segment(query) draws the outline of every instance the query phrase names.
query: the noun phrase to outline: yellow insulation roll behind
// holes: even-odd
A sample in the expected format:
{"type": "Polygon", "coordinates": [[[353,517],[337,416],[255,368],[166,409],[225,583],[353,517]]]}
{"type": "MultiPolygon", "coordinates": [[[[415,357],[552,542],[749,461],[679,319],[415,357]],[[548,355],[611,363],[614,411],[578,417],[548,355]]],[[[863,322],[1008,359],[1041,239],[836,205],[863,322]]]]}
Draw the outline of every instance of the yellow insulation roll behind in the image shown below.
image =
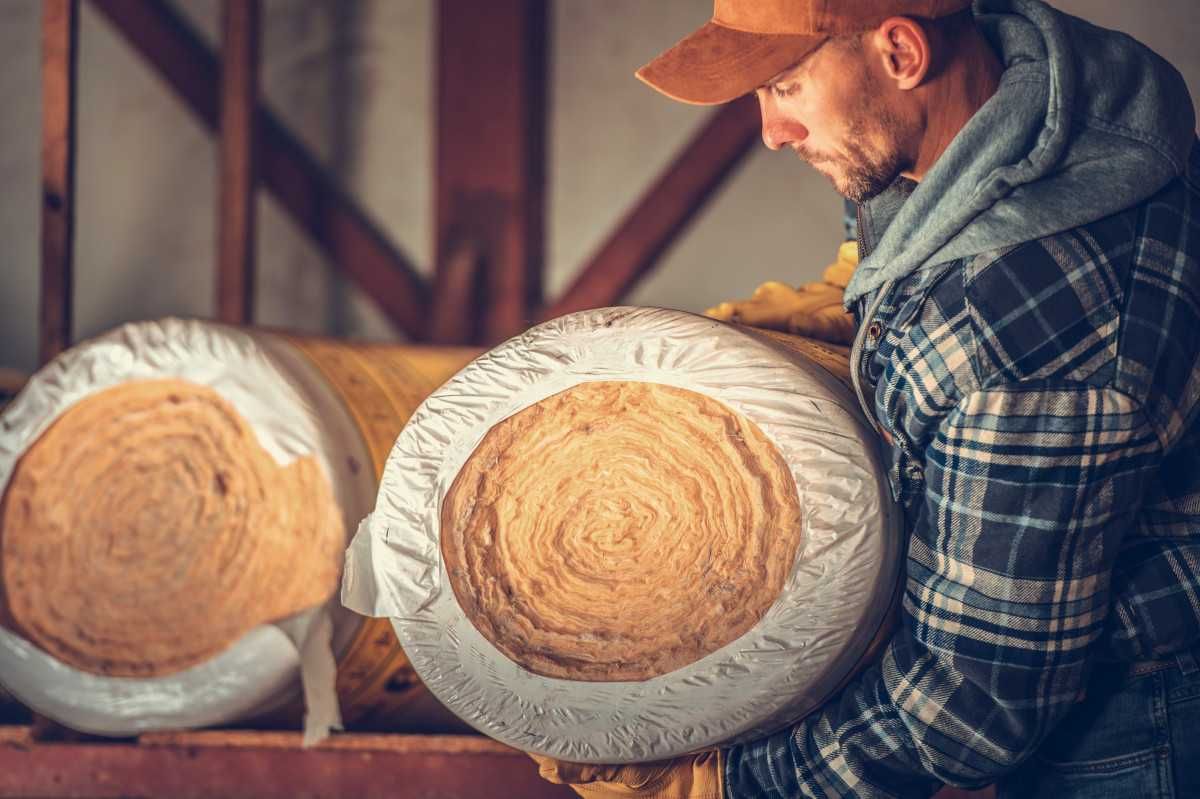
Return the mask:
{"type": "Polygon", "coordinates": [[[426,729],[445,726],[447,716],[420,685],[389,629],[342,610],[334,597],[344,549],[356,521],[367,509],[392,440],[422,399],[476,354],[471,350],[348,344],[169,318],[127,326],[71,349],[37,373],[0,419],[0,679],[19,700],[68,726],[103,734],[125,735],[153,729],[225,724],[270,715],[298,719],[301,676],[312,734],[337,723],[339,701],[346,724],[372,718],[375,724],[426,729]]]}
{"type": "MultiPolygon", "coordinates": [[[[348,409],[366,444],[372,477],[377,483],[397,436],[421,401],[479,353],[478,349],[454,347],[424,347],[347,343],[330,339],[290,337],[286,339],[314,365],[348,409]]],[[[422,686],[387,621],[346,613],[347,627],[355,631],[340,649],[336,688],[343,718],[349,725],[367,729],[402,729],[413,732],[458,730],[461,726],[422,686]]]]}

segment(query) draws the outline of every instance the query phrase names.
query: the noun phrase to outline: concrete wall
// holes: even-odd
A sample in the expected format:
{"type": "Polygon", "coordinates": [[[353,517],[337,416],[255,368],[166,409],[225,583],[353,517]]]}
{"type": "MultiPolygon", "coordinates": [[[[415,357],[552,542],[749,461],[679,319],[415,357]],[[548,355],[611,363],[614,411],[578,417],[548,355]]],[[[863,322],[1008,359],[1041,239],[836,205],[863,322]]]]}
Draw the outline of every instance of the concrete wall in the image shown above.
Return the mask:
{"type": "MultiPolygon", "coordinates": [[[[216,144],[88,3],[82,3],[75,317],[77,338],[93,335],[125,320],[175,314],[206,316],[212,313],[216,144]]],[[[266,0],[262,79],[268,102],[415,263],[428,272],[432,252],[431,34],[435,18],[433,0],[266,0]]],[[[712,7],[704,0],[559,0],[553,6],[548,156],[547,292],[560,292],[643,188],[703,120],[705,111],[665,101],[633,79],[631,71],[704,20],[712,7]]],[[[840,238],[840,201],[823,180],[789,154],[774,154],[762,148],[750,156],[666,257],[662,267],[636,290],[632,302],[698,310],[728,297],[744,295],[765,278],[801,281],[818,275],[840,238]]],[[[0,366],[32,369],[36,360],[40,84],[38,54],[40,4],[33,0],[1,0],[0,10],[0,163],[0,366]]],[[[322,257],[264,194],[259,215],[260,286],[257,317],[263,324],[377,339],[395,338],[395,333],[369,300],[327,268],[322,257]]],[[[1200,8],[1194,0],[1057,0],[1061,8],[1139,37],[1177,65],[1200,97],[1200,8]]],[[[217,38],[218,0],[174,0],[174,5],[214,44],[217,38]]]]}

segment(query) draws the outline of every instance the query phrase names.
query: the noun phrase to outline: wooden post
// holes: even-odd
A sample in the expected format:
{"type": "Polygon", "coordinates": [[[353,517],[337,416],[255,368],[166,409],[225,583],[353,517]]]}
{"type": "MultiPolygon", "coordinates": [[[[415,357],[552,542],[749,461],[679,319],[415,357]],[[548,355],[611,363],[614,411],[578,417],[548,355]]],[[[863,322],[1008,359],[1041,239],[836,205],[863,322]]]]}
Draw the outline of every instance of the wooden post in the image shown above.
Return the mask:
{"type": "Polygon", "coordinates": [[[454,304],[462,320],[482,318],[481,329],[471,331],[471,325],[436,324],[431,332],[457,337],[439,343],[493,343],[518,332],[530,323],[533,309],[540,305],[544,217],[544,152],[547,3],[543,0],[442,0],[439,5],[436,172],[436,262],[435,295],[454,295],[451,301],[434,302],[442,310],[454,304]],[[483,291],[463,291],[461,253],[471,249],[478,252],[483,291]]]}
{"type": "Polygon", "coordinates": [[[716,112],[625,216],[562,296],[540,315],[543,320],[579,310],[618,303],[655,265],[658,259],[759,139],[759,115],[754,97],[746,97],[728,104],[716,112]]]}
{"type": "Polygon", "coordinates": [[[448,254],[439,265],[436,288],[433,294],[427,338],[432,342],[449,343],[468,343],[478,338],[478,318],[468,315],[470,309],[479,307],[480,291],[481,256],[474,242],[468,240],[459,242],[458,250],[448,254]]]}
{"type": "Polygon", "coordinates": [[[258,72],[261,0],[222,0],[222,25],[223,29],[220,108],[220,177],[218,214],[218,257],[216,287],[217,319],[232,324],[250,324],[253,316],[255,275],[255,202],[257,178],[257,76],[258,72]]]}
{"type": "Polygon", "coordinates": [[[42,0],[42,136],[41,283],[39,355],[43,363],[56,356],[70,344],[72,320],[74,197],[74,165],[76,122],[76,71],[78,47],[78,0],[42,0]]]}

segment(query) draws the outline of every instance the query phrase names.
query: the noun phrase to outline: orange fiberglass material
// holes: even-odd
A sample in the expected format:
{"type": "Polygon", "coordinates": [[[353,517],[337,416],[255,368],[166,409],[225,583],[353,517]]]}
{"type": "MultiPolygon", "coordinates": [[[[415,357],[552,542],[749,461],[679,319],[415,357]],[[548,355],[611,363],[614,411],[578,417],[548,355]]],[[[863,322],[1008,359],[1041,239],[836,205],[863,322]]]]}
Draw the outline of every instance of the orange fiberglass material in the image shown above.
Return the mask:
{"type": "Polygon", "coordinates": [[[454,722],[421,685],[386,623],[359,618],[341,609],[335,598],[348,532],[367,509],[393,438],[423,398],[477,353],[471,350],[365,345],[244,330],[204,322],[169,319],[126,326],[74,348],[40,371],[0,417],[0,676],[11,693],[42,714],[84,731],[125,736],[146,730],[221,724],[266,716],[278,722],[301,723],[300,677],[304,677],[308,722],[317,731],[343,718],[346,723],[437,731],[454,722]]]}
{"type": "Polygon", "coordinates": [[[128,382],[86,398],[63,414],[21,458],[8,485],[0,511],[0,553],[4,604],[16,629],[64,663],[91,673],[145,678],[178,671],[211,658],[253,628],[323,603],[336,588],[345,533],[329,482],[312,456],[282,467],[275,463],[231,404],[210,388],[179,380],[128,382]]]}
{"type": "Polygon", "coordinates": [[[612,681],[649,679],[694,662],[741,636],[759,621],[781,591],[796,554],[801,529],[799,499],[787,465],[765,435],[748,420],[706,395],[673,387],[640,382],[594,382],[577,385],[525,409],[492,428],[459,473],[442,509],[442,553],[455,595],[476,628],[510,658],[539,675],[579,680],[612,681]]]}

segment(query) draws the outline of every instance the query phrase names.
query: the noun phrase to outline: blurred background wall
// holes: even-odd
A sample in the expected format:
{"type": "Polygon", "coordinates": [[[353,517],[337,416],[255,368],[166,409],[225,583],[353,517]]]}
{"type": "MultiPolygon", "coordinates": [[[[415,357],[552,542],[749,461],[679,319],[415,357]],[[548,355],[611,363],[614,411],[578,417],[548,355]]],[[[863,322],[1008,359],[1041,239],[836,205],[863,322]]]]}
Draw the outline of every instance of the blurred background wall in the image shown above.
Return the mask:
{"type": "MultiPolygon", "coordinates": [[[[90,336],[125,321],[166,315],[211,316],[215,251],[216,143],[102,17],[82,3],[75,262],[75,340],[90,336]]],[[[265,0],[261,83],[268,104],[304,142],[399,248],[426,273],[432,263],[432,88],[434,0],[265,0]]],[[[712,10],[708,0],[554,0],[551,9],[545,286],[548,297],[557,294],[708,112],[660,99],[631,76],[634,69],[705,20],[712,10]]],[[[826,182],[792,155],[758,149],[747,159],[629,301],[698,311],[722,299],[745,295],[764,279],[799,282],[817,277],[841,238],[841,202],[826,182]]],[[[0,0],[0,350],[0,366],[30,370],[36,366],[39,201],[40,5],[36,0],[0,0]]],[[[325,265],[323,258],[264,193],[259,196],[257,323],[375,340],[399,337],[371,302],[325,265]]],[[[1054,5],[1101,25],[1126,31],[1154,48],[1182,71],[1195,97],[1200,95],[1200,13],[1194,0],[1056,0],[1054,5]]],[[[219,0],[173,0],[172,5],[214,46],[218,42],[219,0]]],[[[478,92],[488,92],[488,75],[479,75],[478,92]]]]}

